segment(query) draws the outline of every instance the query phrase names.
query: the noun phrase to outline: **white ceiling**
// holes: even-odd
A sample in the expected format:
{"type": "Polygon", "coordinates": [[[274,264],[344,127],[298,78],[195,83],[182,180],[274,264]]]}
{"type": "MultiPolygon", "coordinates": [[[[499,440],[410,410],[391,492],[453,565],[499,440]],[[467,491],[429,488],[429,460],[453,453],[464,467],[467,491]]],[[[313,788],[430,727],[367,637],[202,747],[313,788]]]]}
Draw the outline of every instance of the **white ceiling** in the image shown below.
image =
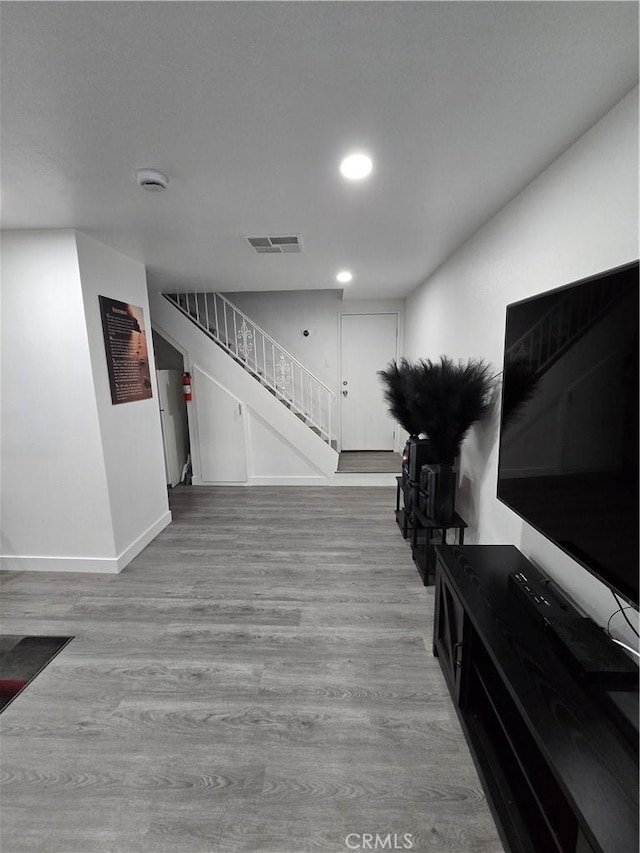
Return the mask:
{"type": "Polygon", "coordinates": [[[631,2],[95,2],[2,2],[2,224],[4,228],[77,228],[146,263],[150,286],[159,289],[281,290],[338,287],[334,275],[346,266],[355,274],[344,295],[350,298],[401,297],[409,293],[474,232],[638,83],[638,4],[631,2]],[[341,157],[354,147],[368,150],[376,163],[370,180],[348,184],[337,172],[341,157]],[[301,234],[302,254],[256,255],[243,236],[301,234]],[[135,184],[135,169],[148,166],[161,169],[171,178],[167,192],[146,194],[135,184]]]}

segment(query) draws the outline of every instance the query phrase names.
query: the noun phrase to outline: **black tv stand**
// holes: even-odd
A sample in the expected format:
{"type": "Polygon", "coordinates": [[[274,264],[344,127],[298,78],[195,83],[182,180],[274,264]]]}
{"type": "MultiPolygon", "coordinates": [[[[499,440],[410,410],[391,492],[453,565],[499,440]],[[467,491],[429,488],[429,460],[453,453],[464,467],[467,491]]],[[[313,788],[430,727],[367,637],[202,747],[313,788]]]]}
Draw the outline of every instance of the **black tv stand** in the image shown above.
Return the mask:
{"type": "MultiPolygon", "coordinates": [[[[529,579],[534,568],[513,546],[437,546],[434,633],[434,652],[440,663],[506,849],[513,853],[624,853],[638,850],[638,759],[637,744],[638,682],[617,670],[613,685],[603,674],[586,676],[575,664],[575,656],[559,653],[560,642],[519,594],[515,594],[508,576],[520,572],[529,579]]],[[[546,583],[541,594],[551,602],[544,609],[565,606],[546,583]]]]}

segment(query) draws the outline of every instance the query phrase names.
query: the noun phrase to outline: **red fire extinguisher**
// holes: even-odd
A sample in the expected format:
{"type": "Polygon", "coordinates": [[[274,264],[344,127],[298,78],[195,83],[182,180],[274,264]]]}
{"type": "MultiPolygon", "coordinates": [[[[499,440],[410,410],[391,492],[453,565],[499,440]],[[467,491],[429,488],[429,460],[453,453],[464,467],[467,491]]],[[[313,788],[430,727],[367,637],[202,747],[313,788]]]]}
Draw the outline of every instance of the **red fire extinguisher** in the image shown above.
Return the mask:
{"type": "Polygon", "coordinates": [[[183,388],[183,392],[185,401],[192,401],[191,377],[189,373],[184,373],[182,378],[183,388]]]}

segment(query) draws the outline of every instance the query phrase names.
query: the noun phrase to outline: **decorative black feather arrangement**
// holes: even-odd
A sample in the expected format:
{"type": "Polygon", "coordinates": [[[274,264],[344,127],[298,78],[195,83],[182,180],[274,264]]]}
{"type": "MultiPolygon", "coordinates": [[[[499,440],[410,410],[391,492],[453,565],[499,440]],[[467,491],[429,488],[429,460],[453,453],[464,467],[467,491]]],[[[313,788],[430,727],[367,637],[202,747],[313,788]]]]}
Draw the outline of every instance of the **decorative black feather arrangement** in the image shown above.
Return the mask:
{"type": "Polygon", "coordinates": [[[492,385],[491,366],[480,360],[470,360],[465,364],[461,363],[455,364],[449,357],[441,356],[439,363],[428,360],[419,361],[417,367],[417,382],[412,409],[443,464],[453,464],[464,438],[472,424],[482,418],[489,410],[492,385]]]}
{"type": "Polygon", "coordinates": [[[456,364],[449,357],[441,356],[439,363],[423,359],[412,365],[403,358],[399,366],[394,362],[378,374],[387,384],[385,395],[394,418],[412,435],[423,433],[427,435],[442,464],[453,464],[464,438],[472,424],[482,418],[490,409],[490,396],[493,384],[490,365],[481,360],[470,359],[466,364],[460,363],[456,364]]]}
{"type": "Polygon", "coordinates": [[[412,405],[415,395],[415,390],[417,383],[417,367],[403,358],[399,364],[394,360],[388,364],[386,369],[377,372],[385,384],[384,395],[385,400],[388,404],[391,415],[411,436],[417,436],[422,430],[420,423],[416,420],[412,405]]]}

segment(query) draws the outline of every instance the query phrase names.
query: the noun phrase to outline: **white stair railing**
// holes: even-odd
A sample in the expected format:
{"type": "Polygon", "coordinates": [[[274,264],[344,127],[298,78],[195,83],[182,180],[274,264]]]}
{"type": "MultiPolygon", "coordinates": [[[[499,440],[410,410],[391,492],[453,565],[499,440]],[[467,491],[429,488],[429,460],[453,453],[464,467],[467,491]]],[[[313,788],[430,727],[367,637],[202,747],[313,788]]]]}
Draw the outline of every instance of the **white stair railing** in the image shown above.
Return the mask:
{"type": "Polygon", "coordinates": [[[335,409],[335,394],[267,333],[221,294],[210,292],[204,293],[179,293],[163,295],[277,397],[326,442],[331,444],[335,437],[332,420],[335,409]]]}

